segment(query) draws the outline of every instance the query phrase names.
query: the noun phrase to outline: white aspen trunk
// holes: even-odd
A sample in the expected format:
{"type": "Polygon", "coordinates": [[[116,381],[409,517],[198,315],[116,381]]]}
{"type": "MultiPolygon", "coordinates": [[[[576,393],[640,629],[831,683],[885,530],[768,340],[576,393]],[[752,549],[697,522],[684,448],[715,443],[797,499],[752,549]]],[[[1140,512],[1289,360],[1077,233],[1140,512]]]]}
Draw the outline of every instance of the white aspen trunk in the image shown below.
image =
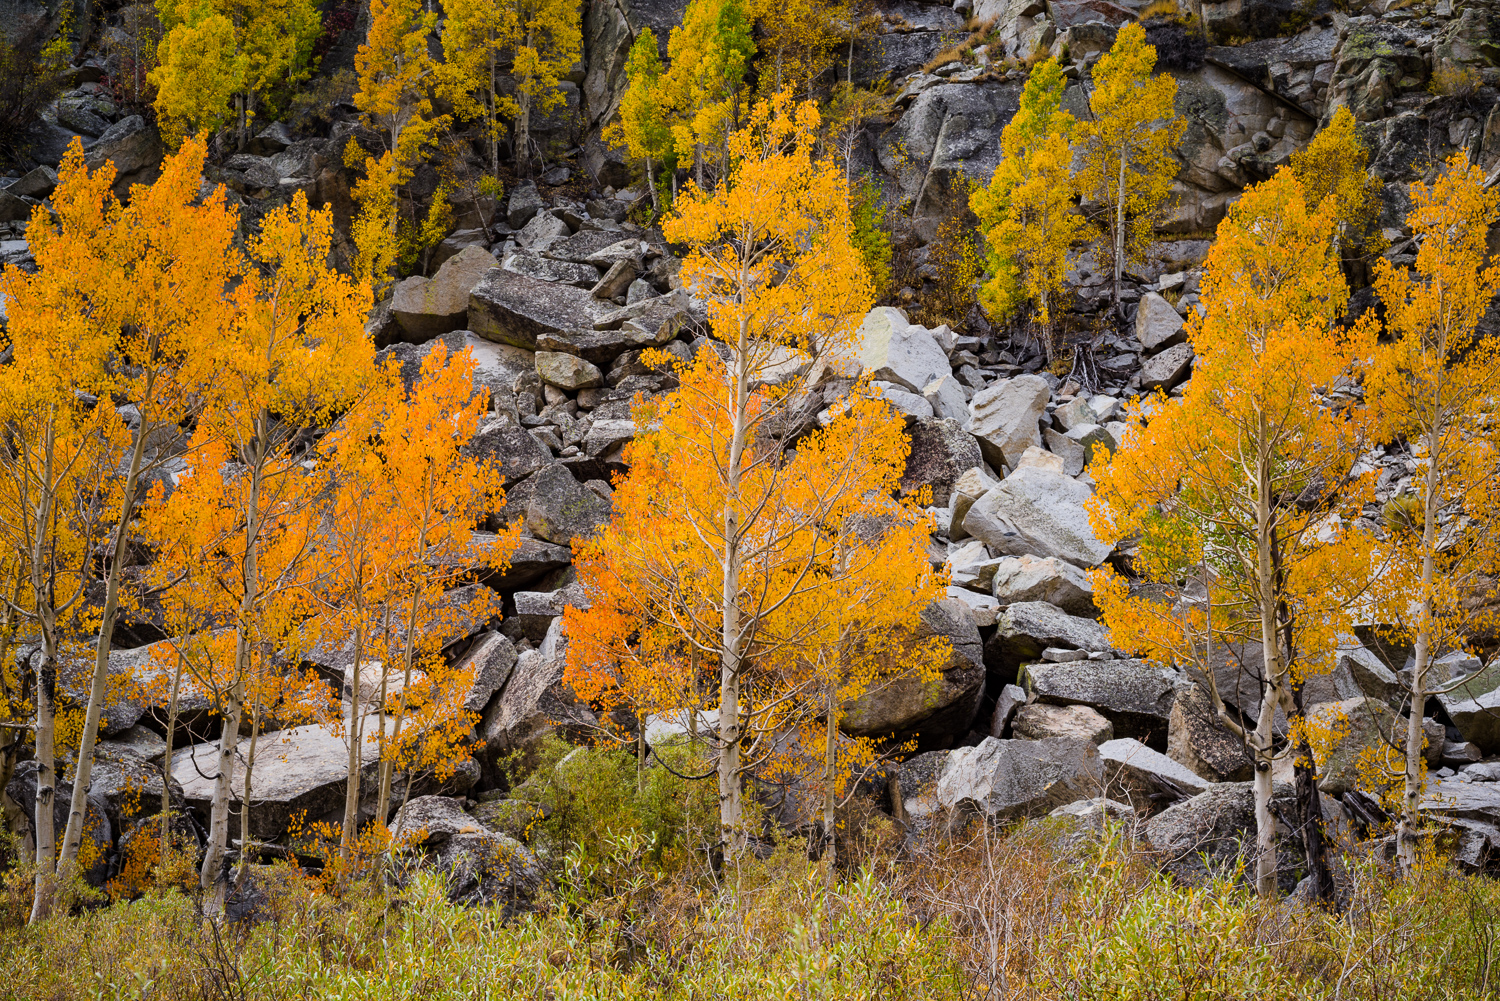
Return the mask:
{"type": "Polygon", "coordinates": [[[52,591],[47,574],[46,541],[53,516],[53,463],[55,447],[55,420],[49,415],[43,442],[43,465],[40,491],[34,513],[34,528],[29,568],[37,618],[43,641],[43,658],[37,681],[34,745],[37,763],[33,823],[36,867],[33,905],[29,921],[34,922],[50,917],[55,887],[55,832],[53,806],[55,794],[55,690],[57,643],[55,614],[51,605],[52,591]]]}
{"type": "MultiPolygon", "coordinates": [[[[403,725],[414,660],[416,622],[420,600],[419,592],[413,590],[404,640],[403,688],[390,740],[391,745],[397,745],[403,725]]],[[[394,759],[384,755],[381,764],[381,777],[377,804],[376,819],[385,824],[390,802],[394,768],[394,759]]],[[[431,528],[431,514],[433,507],[431,471],[424,486],[426,494],[421,524],[415,550],[418,554],[425,553],[427,546],[426,538],[431,528]]],[[[411,782],[409,777],[405,793],[409,794],[411,782]]]]}
{"type": "Polygon", "coordinates": [[[206,891],[218,884],[217,906],[222,911],[223,885],[219,873],[228,839],[229,805],[232,789],[233,766],[250,671],[250,625],[258,595],[258,538],[261,530],[259,506],[270,421],[269,414],[263,412],[255,422],[255,441],[246,518],[246,544],[243,575],[244,587],[236,624],[235,671],[234,681],[227,695],[227,706],[218,754],[218,772],[216,776],[210,816],[209,840],[200,872],[200,887],[206,891]]]}
{"type": "Polygon", "coordinates": [[[262,701],[260,687],[257,684],[252,717],[252,728],[242,786],[240,818],[240,862],[236,882],[236,891],[242,890],[248,873],[251,851],[251,838],[250,821],[253,771],[262,719],[262,701]]]}
{"type": "Polygon", "coordinates": [[[1272,508],[1267,420],[1262,416],[1259,421],[1257,446],[1259,453],[1256,469],[1257,566],[1265,689],[1256,728],[1255,751],[1254,799],[1257,827],[1256,888],[1261,896],[1270,897],[1276,893],[1277,857],[1274,822],[1270,808],[1272,792],[1272,770],[1275,712],[1282,702],[1281,693],[1285,670],[1280,653],[1276,616],[1275,578],[1271,552],[1272,508]]]}
{"type": "Polygon", "coordinates": [[[1437,545],[1438,487],[1438,447],[1436,418],[1428,434],[1428,464],[1425,487],[1422,545],[1421,602],[1414,646],[1414,662],[1410,691],[1410,712],[1406,732],[1402,806],[1398,824],[1397,853],[1403,869],[1409,872],[1417,863],[1418,831],[1421,798],[1423,793],[1423,748],[1425,735],[1423,727],[1427,697],[1427,675],[1431,659],[1433,620],[1432,588],[1435,574],[1435,553],[1437,545]]]}
{"type": "Polygon", "coordinates": [[[829,685],[826,701],[825,738],[823,779],[824,789],[822,809],[822,833],[824,857],[831,866],[836,861],[835,816],[837,796],[835,786],[837,722],[838,718],[837,681],[829,685]]]}
{"type": "MultiPolygon", "coordinates": [[[[59,859],[59,870],[66,879],[76,858],[81,844],[95,747],[103,704],[106,697],[113,629],[118,613],[119,583],[148,431],[144,409],[122,489],[117,529],[106,577],[106,592],[99,628],[94,669],[84,721],[68,819],[59,859]]],[[[155,378],[148,375],[142,398],[143,402],[152,398],[155,378]]]]}
{"type": "Polygon", "coordinates": [[[495,43],[494,34],[491,30],[490,37],[489,60],[489,119],[488,124],[489,132],[492,176],[499,178],[498,160],[498,117],[497,106],[495,43]]]}
{"type": "Polygon", "coordinates": [[[183,672],[183,660],[179,652],[169,702],[166,732],[166,750],[163,757],[163,790],[161,800],[160,820],[161,824],[160,865],[165,866],[169,847],[170,813],[171,809],[170,790],[174,738],[178,712],[180,685],[183,672]]]}
{"type": "Polygon", "coordinates": [[[346,727],[349,744],[345,804],[340,836],[339,856],[341,861],[348,862],[357,827],[360,786],[361,743],[362,737],[360,723],[363,717],[361,710],[361,664],[364,648],[364,621],[362,608],[356,610],[360,617],[356,630],[350,705],[346,727]]]}
{"type": "Polygon", "coordinates": [[[1118,184],[1114,249],[1113,290],[1114,303],[1117,311],[1120,307],[1120,291],[1123,269],[1124,235],[1127,157],[1125,147],[1121,146],[1118,184]]]}
{"type": "Polygon", "coordinates": [[[749,318],[741,317],[734,374],[734,424],[727,465],[724,522],[725,549],[722,576],[723,621],[721,642],[718,776],[721,830],[721,851],[726,862],[735,858],[745,847],[741,782],[741,691],[743,627],[738,592],[742,558],[739,547],[741,528],[738,518],[738,502],[744,450],[748,433],[749,355],[749,318]]]}

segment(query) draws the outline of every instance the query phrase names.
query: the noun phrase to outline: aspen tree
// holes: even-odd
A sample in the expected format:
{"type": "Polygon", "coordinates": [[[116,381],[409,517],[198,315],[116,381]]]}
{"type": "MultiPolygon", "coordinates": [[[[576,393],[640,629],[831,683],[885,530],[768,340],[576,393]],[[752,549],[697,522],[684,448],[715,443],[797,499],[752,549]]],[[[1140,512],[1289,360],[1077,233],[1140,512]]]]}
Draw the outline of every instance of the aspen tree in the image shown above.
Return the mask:
{"type": "Polygon", "coordinates": [[[318,586],[332,631],[353,637],[353,695],[346,727],[350,768],[340,846],[341,859],[348,860],[358,818],[360,754],[364,720],[362,667],[366,660],[379,663],[377,710],[385,707],[393,674],[401,678],[398,707],[392,731],[377,734],[381,763],[375,817],[382,825],[386,818],[397,764],[444,765],[444,754],[474,720],[461,706],[473,678],[441,677],[436,655],[455,616],[485,618],[499,612],[499,595],[485,593],[476,607],[445,609],[442,595],[473,573],[471,565],[503,569],[519,540],[519,526],[502,535],[483,553],[474,553],[473,527],[484,513],[504,503],[499,466],[464,454],[488,407],[488,393],[474,390],[472,357],[466,352],[450,358],[440,345],[424,359],[419,380],[408,393],[394,361],[378,372],[370,391],[331,434],[324,447],[335,483],[332,506],[325,519],[327,579],[318,586]],[[409,713],[419,718],[403,741],[409,713]]]}
{"type": "Polygon", "coordinates": [[[1319,131],[1305,147],[1291,156],[1291,168],[1303,187],[1308,205],[1319,205],[1326,196],[1335,199],[1337,224],[1335,247],[1351,279],[1364,275],[1362,260],[1385,249],[1385,242],[1379,230],[1382,181],[1368,173],[1371,152],[1358,136],[1355,121],[1348,108],[1340,106],[1327,127],[1319,131]],[[1361,275],[1351,275],[1358,263],[1361,275]]]}
{"type": "Polygon", "coordinates": [[[620,105],[619,118],[605,132],[605,141],[624,145],[632,159],[643,162],[654,210],[660,210],[655,171],[658,163],[671,169],[675,163],[672,134],[664,101],[661,63],[656,38],[651,29],[645,28],[632,46],[627,61],[626,71],[629,85],[620,105]]]}
{"type": "Polygon", "coordinates": [[[1169,73],[1152,77],[1157,55],[1154,47],[1145,43],[1145,29],[1134,21],[1121,28],[1109,53],[1102,55],[1092,71],[1094,88],[1089,100],[1093,119],[1081,124],[1079,131],[1083,149],[1083,166],[1077,180],[1085,198],[1106,207],[1102,220],[1113,268],[1113,300],[1118,310],[1121,278],[1126,260],[1141,259],[1151,238],[1154,216],[1167,200],[1178,166],[1173,154],[1187,123],[1173,113],[1177,82],[1169,73]]]}
{"type": "MultiPolygon", "coordinates": [[[[168,550],[198,555],[218,568],[204,602],[213,604],[232,625],[233,652],[227,653],[213,686],[224,707],[208,844],[199,879],[205,891],[216,885],[227,839],[232,776],[241,718],[257,689],[264,658],[290,635],[298,611],[292,608],[311,549],[315,484],[305,468],[305,433],[349,403],[369,374],[373,351],[362,330],[370,300],[369,289],[326,267],[332,239],[331,213],[309,209],[304,193],[298,193],[291,204],[270,213],[247,251],[251,264],[244,280],[228,292],[235,315],[230,328],[204,347],[205,362],[217,368],[211,404],[199,422],[189,455],[189,476],[146,518],[153,538],[186,539],[195,545],[168,550]]],[[[157,572],[171,580],[172,566],[158,563],[157,572]]]]}
{"type": "Polygon", "coordinates": [[[515,143],[516,172],[523,177],[529,173],[531,116],[534,111],[544,113],[562,104],[566,98],[559,85],[563,77],[579,59],[582,51],[581,17],[577,0],[507,0],[517,24],[517,37],[513,57],[511,75],[516,84],[515,143]]]}
{"type": "Polygon", "coordinates": [[[424,150],[448,121],[445,115],[434,117],[430,92],[438,83],[439,63],[429,54],[427,38],[436,26],[436,14],[423,10],[420,0],[370,0],[371,23],[367,38],[356,54],[355,66],[360,87],[354,98],[355,105],[378,132],[385,146],[380,157],[368,157],[352,139],[343,154],[347,165],[364,167],[364,173],[351,192],[360,209],[350,233],[358,250],[355,274],[381,288],[398,258],[398,188],[410,180],[424,150]]]}
{"type": "MultiPolygon", "coordinates": [[[[865,515],[902,524],[887,498],[905,463],[901,424],[876,401],[856,398],[819,438],[788,452],[769,431],[805,386],[805,376],[786,378],[781,369],[814,351],[837,357],[873,298],[868,278],[851,242],[846,183],[838,166],[816,158],[819,112],[810,102],[794,108],[785,95],[753,109],[748,127],[730,137],[732,174],[713,195],[690,187],[663,228],[669,240],[689,246],[683,281],[701,290],[726,358],[707,350],[681,372],[681,389],[637,414],[645,433],[631,444],[631,472],[615,494],[615,519],[601,536],[579,547],[580,579],[591,594],[589,611],[568,610],[569,675],[576,689],[599,696],[615,693],[647,710],[688,706],[700,664],[717,674],[715,745],[723,857],[735,858],[747,845],[742,784],[752,770],[771,759],[776,734],[799,718],[799,704],[819,696],[796,671],[815,627],[797,614],[812,607],[818,588],[839,586],[856,560],[841,571],[827,529],[865,515]]],[[[889,586],[921,595],[930,573],[918,580],[889,581],[889,586]]]]}
{"type": "MultiPolygon", "coordinates": [[[[1333,207],[1327,200],[1316,212],[1306,209],[1296,179],[1286,170],[1246,193],[1219,228],[1203,282],[1206,315],[1190,323],[1189,336],[1197,355],[1194,374],[1180,399],[1159,399],[1150,417],[1137,408],[1120,450],[1095,473],[1100,488],[1090,511],[1101,539],[1140,535],[1134,571],[1176,596],[1177,606],[1131,595],[1124,579],[1108,571],[1096,572],[1096,597],[1115,643],[1158,658],[1198,664],[1221,722],[1244,741],[1254,760],[1254,797],[1257,828],[1256,887],[1262,895],[1276,892],[1277,855],[1270,804],[1272,763],[1281,754],[1274,726],[1278,712],[1300,724],[1296,691],[1306,677],[1327,669],[1339,635],[1349,629],[1372,564],[1369,539],[1345,527],[1359,515],[1371,484],[1352,479],[1352,468],[1367,439],[1367,421],[1361,409],[1320,399],[1322,390],[1352,378],[1374,351],[1374,324],[1338,328],[1348,293],[1331,246],[1333,207]],[[1264,664],[1254,726],[1242,724],[1227,710],[1214,673],[1215,651],[1236,644],[1259,644],[1264,664]]],[[[1321,837],[1315,814],[1304,818],[1304,837],[1321,837]]]]}
{"type": "Polygon", "coordinates": [[[739,105],[744,75],[756,50],[751,31],[751,24],[741,0],[691,0],[684,14],[682,24],[672,29],[668,45],[670,66],[664,82],[664,97],[672,111],[672,130],[676,152],[681,157],[692,156],[698,188],[706,188],[706,150],[718,147],[739,124],[739,105]]]}
{"type": "Polygon", "coordinates": [[[1409,527],[1393,525],[1384,545],[1395,559],[1381,581],[1383,616],[1414,648],[1414,663],[1408,675],[1409,716],[1404,737],[1403,797],[1398,829],[1398,855],[1407,870],[1417,863],[1424,778],[1422,724],[1429,696],[1458,688],[1430,676],[1434,654],[1446,648],[1460,648],[1483,620],[1464,600],[1500,568],[1500,493],[1494,482],[1500,463],[1500,428],[1495,427],[1495,375],[1500,369],[1500,347],[1477,331],[1478,323],[1500,289],[1500,266],[1488,265],[1487,232],[1500,218],[1500,193],[1484,189],[1484,173],[1459,154],[1432,185],[1411,185],[1413,207],[1407,221],[1420,243],[1412,270],[1383,259],[1376,264],[1376,289],[1385,307],[1387,328],[1397,339],[1378,354],[1367,377],[1368,397],[1388,437],[1407,441],[1418,464],[1413,481],[1415,515],[1409,527]]]}
{"type": "Polygon", "coordinates": [[[758,47],[762,55],[761,89],[767,95],[793,88],[800,90],[803,98],[812,100],[815,80],[834,63],[833,49],[841,40],[854,13],[847,0],[752,0],[748,13],[761,30],[761,41],[758,47]]]}
{"type": "MultiPolygon", "coordinates": [[[[34,242],[52,258],[52,241],[73,244],[67,262],[71,278],[91,303],[112,303],[112,308],[91,307],[87,315],[111,341],[112,356],[130,359],[130,366],[112,365],[99,387],[132,403],[139,422],[116,477],[118,507],[104,565],[104,598],[68,823],[59,863],[65,870],[75,860],[82,838],[94,745],[106,692],[112,636],[119,608],[121,580],[143,480],[173,456],[172,443],[195,414],[212,373],[200,364],[202,340],[216,336],[230,322],[225,286],[240,275],[238,256],[231,250],[238,222],[221,187],[200,201],[199,191],[206,146],[194,139],[164,163],[161,178],[149,187],[138,189],[130,205],[122,209],[111,195],[104,199],[105,226],[97,227],[99,205],[74,205],[63,195],[54,202],[66,207],[55,235],[40,227],[34,242]]],[[[84,184],[82,162],[70,156],[63,165],[59,188],[84,184]]]]}
{"type": "Polygon", "coordinates": [[[997,166],[988,188],[975,190],[969,201],[985,236],[990,277],[981,290],[980,299],[987,312],[998,321],[1010,317],[1023,302],[1032,301],[1043,329],[1046,358],[1051,361],[1056,350],[1051,318],[1064,288],[1068,252],[1079,238],[1084,222],[1074,209],[1075,186],[1070,172],[1072,153],[1069,140],[1077,121],[1061,107],[1063,84],[1060,66],[1052,58],[1032,69],[1017,114],[1002,132],[1002,163],[997,166]]]}
{"type": "Polygon", "coordinates": [[[499,177],[499,143],[503,119],[515,117],[520,110],[515,98],[500,91],[502,61],[508,48],[514,44],[518,36],[517,9],[498,0],[449,0],[444,6],[445,17],[442,29],[444,61],[440,70],[444,94],[454,105],[456,114],[465,119],[483,118],[489,148],[491,175],[499,177]]]}
{"type": "Polygon", "coordinates": [[[233,24],[223,14],[211,13],[191,23],[179,23],[168,30],[158,46],[158,64],[146,77],[157,90],[154,106],[169,142],[179,141],[187,135],[203,130],[212,133],[223,127],[232,117],[230,101],[244,86],[247,60],[236,50],[233,24]]]}

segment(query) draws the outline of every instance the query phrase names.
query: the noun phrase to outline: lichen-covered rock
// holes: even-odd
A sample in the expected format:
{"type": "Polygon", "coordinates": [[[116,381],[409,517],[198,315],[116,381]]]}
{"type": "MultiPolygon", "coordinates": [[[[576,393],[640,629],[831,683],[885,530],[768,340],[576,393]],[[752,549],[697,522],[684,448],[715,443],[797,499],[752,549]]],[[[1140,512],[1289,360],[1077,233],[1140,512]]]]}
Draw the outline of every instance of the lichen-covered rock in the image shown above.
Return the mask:
{"type": "Polygon", "coordinates": [[[930,604],[922,613],[918,634],[947,636],[953,650],[936,680],[924,682],[911,678],[901,678],[846,703],[840,725],[850,736],[880,736],[920,732],[924,738],[935,739],[967,732],[972,722],[984,684],[985,670],[981,638],[967,607],[953,598],[930,604]]]}
{"type": "Polygon", "coordinates": [[[570,544],[574,538],[589,538],[609,521],[611,510],[610,502],[578,482],[562,464],[552,464],[534,475],[533,492],[526,511],[526,527],[538,538],[561,545],[570,544]]]}
{"type": "Polygon", "coordinates": [[[1093,602],[1092,584],[1084,572],[1072,564],[1054,557],[1040,558],[1029,555],[999,559],[992,580],[992,592],[1002,607],[1023,602],[1046,602],[1073,616],[1094,616],[1099,613],[1093,602]]]}
{"type": "Polygon", "coordinates": [[[985,542],[997,554],[1017,556],[1056,557],[1085,569],[1099,565],[1112,549],[1097,538],[1084,506],[1092,493],[1088,486],[1062,474],[1032,467],[1017,470],[973,504],[964,518],[963,526],[970,535],[985,542]]]}
{"type": "Polygon", "coordinates": [[[964,428],[976,438],[986,461],[998,469],[1014,469],[1027,447],[1041,445],[1039,424],[1051,394],[1050,386],[1040,376],[1024,375],[996,383],[980,391],[970,402],[970,418],[964,428]]]}
{"type": "Polygon", "coordinates": [[[1096,744],[1079,738],[1055,737],[1039,740],[1003,740],[988,736],[979,745],[950,751],[935,790],[939,806],[949,810],[973,810],[995,820],[1042,816],[1061,805],[1097,795],[1104,774],[1096,744]]]}
{"type": "Polygon", "coordinates": [[[1116,737],[1131,737],[1165,750],[1169,716],[1182,678],[1176,671],[1137,660],[1113,660],[1030,664],[1023,671],[1019,682],[1033,700],[1054,705],[1084,704],[1098,711],[1114,724],[1116,737]]]}
{"type": "Polygon", "coordinates": [[[1114,732],[1112,724],[1095,710],[1081,705],[1058,706],[1033,703],[1018,707],[1011,725],[1013,735],[1016,739],[1039,740],[1054,737],[1079,738],[1099,745],[1111,740],[1114,732]]]}
{"type": "Polygon", "coordinates": [[[1039,658],[1044,650],[1050,647],[1091,651],[1105,651],[1110,648],[1106,631],[1096,620],[1070,615],[1044,601],[1012,602],[1000,611],[997,621],[997,631],[988,644],[988,659],[992,667],[1002,667],[1010,674],[1020,665],[1039,658]]]}
{"type": "Polygon", "coordinates": [[[536,371],[542,382],[571,392],[603,385],[603,375],[597,367],[584,359],[571,354],[549,351],[537,351],[535,358],[536,371]]]}
{"type": "Polygon", "coordinates": [[[498,263],[490,253],[478,246],[470,246],[448,259],[431,279],[418,276],[409,277],[397,285],[392,302],[392,312],[397,324],[409,341],[420,343],[466,326],[470,293],[498,263]]]}
{"type": "Polygon", "coordinates": [[[1178,689],[1168,720],[1168,757],[1205,779],[1214,782],[1232,782],[1249,781],[1253,775],[1253,763],[1242,739],[1230,731],[1219,719],[1207,694],[1195,683],[1178,689]]]}
{"type": "Polygon", "coordinates": [[[441,796],[421,796],[408,801],[397,814],[391,831],[394,841],[419,854],[420,864],[434,867],[445,875],[448,900],[454,903],[469,905],[503,905],[508,912],[527,904],[541,886],[544,873],[536,858],[518,840],[493,830],[466,814],[458,800],[441,796]]]}
{"type": "Polygon", "coordinates": [[[543,281],[497,267],[490,270],[470,293],[467,328],[483,338],[536,351],[538,334],[592,329],[594,321],[614,307],[595,299],[584,289],[543,281]]]}
{"type": "Polygon", "coordinates": [[[966,470],[979,466],[982,461],[980,451],[972,435],[965,432],[960,424],[953,420],[930,417],[913,421],[908,430],[911,447],[900,483],[902,492],[909,495],[924,486],[931,488],[931,504],[942,507],[949,503],[955,483],[966,470]]]}

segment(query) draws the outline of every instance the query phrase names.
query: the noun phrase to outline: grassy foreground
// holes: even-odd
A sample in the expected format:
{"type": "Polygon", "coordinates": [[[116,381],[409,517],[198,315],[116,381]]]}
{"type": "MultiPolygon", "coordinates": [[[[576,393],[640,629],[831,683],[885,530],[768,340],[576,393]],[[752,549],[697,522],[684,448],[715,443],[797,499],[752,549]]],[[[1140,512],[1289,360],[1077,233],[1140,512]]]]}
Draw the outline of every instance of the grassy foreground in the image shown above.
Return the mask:
{"type": "Polygon", "coordinates": [[[1046,821],[902,847],[881,814],[850,817],[840,868],[806,859],[806,844],[793,843],[714,873],[690,832],[708,830],[709,791],[683,788],[660,770],[638,785],[628,755],[588,751],[550,760],[515,791],[547,806],[548,820],[531,834],[556,875],[534,910],[507,919],[500,908],[460,908],[446,902],[442,881],[427,873],[389,890],[356,880],[334,893],[324,881],[283,869],[253,922],[219,925],[204,920],[192,895],[164,888],[25,928],[26,887],[17,870],[0,874],[0,999],[204,1001],[531,999],[550,1001],[970,999],[1073,999],[1101,1001],[1500,999],[1500,881],[1461,875],[1436,862],[1408,880],[1367,859],[1344,858],[1340,907],[1330,911],[1290,901],[1261,901],[1233,879],[1195,889],[1173,886],[1120,827],[1085,832],[1046,821]]]}

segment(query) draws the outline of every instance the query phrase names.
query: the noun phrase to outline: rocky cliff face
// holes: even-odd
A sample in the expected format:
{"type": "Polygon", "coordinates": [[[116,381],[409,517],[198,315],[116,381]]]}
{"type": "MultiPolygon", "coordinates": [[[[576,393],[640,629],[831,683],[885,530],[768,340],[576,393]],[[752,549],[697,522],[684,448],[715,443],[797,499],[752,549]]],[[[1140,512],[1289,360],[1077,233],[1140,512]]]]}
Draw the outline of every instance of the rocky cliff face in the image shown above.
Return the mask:
{"type": "MultiPolygon", "coordinates": [[[[1027,61],[1052,53],[1067,62],[1069,108],[1085,117],[1091,67],[1140,5],[1129,0],[959,0],[953,5],[877,0],[878,26],[859,37],[836,71],[862,83],[885,79],[894,98],[889,115],[865,126],[855,157],[881,188],[906,263],[906,286],[864,320],[858,349],[865,373],[906,419],[914,447],[902,488],[931,487],[936,504],[931,559],[953,573],[948,599],[923,612],[924,628],[950,636],[955,653],[934,685],[891,688],[848,708],[850,732],[910,736],[923,748],[893,785],[892,812],[915,826],[938,808],[978,810],[999,818],[1045,813],[1106,789],[1145,812],[1179,800],[1151,829],[1164,846],[1222,833],[1227,846],[1253,819],[1226,833],[1222,802],[1245,800],[1243,762],[1203,705],[1196,678],[1139,664],[1112,650],[1096,620],[1086,571],[1112,557],[1083,516],[1091,448],[1118,446],[1122,403],[1138,390],[1177,388],[1192,372],[1182,321],[1197,301],[1198,272],[1219,221],[1245,187],[1270,176],[1341,106],[1354,113],[1385,189],[1381,223],[1399,260],[1407,185],[1459,150],[1490,172],[1500,167],[1492,9],[1481,3],[1379,1],[1357,11],[1292,0],[1203,2],[1210,46],[1166,25],[1151,28],[1163,69],[1179,78],[1177,112],[1188,120],[1172,208],[1162,216],[1150,261],[1128,275],[1123,319],[1107,315],[1107,279],[1083,251],[1074,265],[1071,329],[1092,332],[1090,362],[1064,377],[1046,372],[1036,344],[967,315],[965,329],[911,322],[937,284],[929,248],[963,184],[987,182],[1000,157],[999,133],[1017,109],[1027,61]]],[[[472,761],[445,785],[417,791],[481,797],[492,784],[494,755],[594,721],[561,682],[563,607],[584,602],[567,544],[606,523],[622,445],[634,435],[629,400],[673,388],[672,374],[641,361],[642,349],[659,346],[682,357],[707,346],[703,304],[680,286],[678,260],[659,232],[628,221],[645,200],[620,155],[599,138],[623,96],[626,51],[647,26],[664,45],[684,6],[679,0],[587,0],[584,57],[564,84],[566,103],[535,130],[557,155],[536,183],[515,184],[503,202],[475,198],[420,273],[402,281],[368,324],[380,350],[413,375],[436,343],[473,350],[494,410],[474,449],[502,460],[509,496],[487,527],[523,522],[523,542],[506,572],[479,582],[505,595],[503,623],[477,623],[447,646],[450,656],[483,659],[472,761]]],[[[26,219],[52,193],[63,148],[79,136],[92,165],[113,159],[126,186],[153,179],[163,154],[155,129],[116,92],[121,46],[85,45],[64,94],[45,113],[26,162],[0,180],[0,260],[27,267],[26,219]]],[[[344,96],[297,132],[278,122],[260,129],[248,151],[218,156],[207,179],[231,188],[248,227],[297,190],[332,208],[343,233],[353,212],[341,149],[362,133],[344,96]]],[[[1490,793],[1500,741],[1486,713],[1459,707],[1434,716],[1431,755],[1457,810],[1473,865],[1500,848],[1500,796],[1490,793]]],[[[345,768],[341,742],[311,726],[275,735],[289,750],[265,789],[264,837],[276,837],[292,808],[335,811],[345,768]]],[[[1401,655],[1351,645],[1322,702],[1365,701],[1389,714],[1401,655]]],[[[144,704],[104,751],[141,768],[166,750],[151,745],[165,707],[144,704]]],[[[121,627],[118,674],[144,670],[132,650],[156,637],[147,613],[121,627]]],[[[849,388],[846,379],[822,382],[801,409],[809,426],[849,388]]],[[[188,809],[201,808],[196,750],[172,770],[188,809]]],[[[1373,455],[1387,497],[1414,467],[1397,451],[1373,455]]],[[[117,828],[132,821],[108,789],[98,790],[117,828]]],[[[421,171],[407,194],[429,199],[438,179],[421,171]]],[[[106,16],[94,23],[94,37],[119,41],[106,16]]],[[[1118,813],[1131,807],[1105,801],[1086,809],[1118,813]]],[[[352,31],[332,51],[352,51],[352,31]]]]}

